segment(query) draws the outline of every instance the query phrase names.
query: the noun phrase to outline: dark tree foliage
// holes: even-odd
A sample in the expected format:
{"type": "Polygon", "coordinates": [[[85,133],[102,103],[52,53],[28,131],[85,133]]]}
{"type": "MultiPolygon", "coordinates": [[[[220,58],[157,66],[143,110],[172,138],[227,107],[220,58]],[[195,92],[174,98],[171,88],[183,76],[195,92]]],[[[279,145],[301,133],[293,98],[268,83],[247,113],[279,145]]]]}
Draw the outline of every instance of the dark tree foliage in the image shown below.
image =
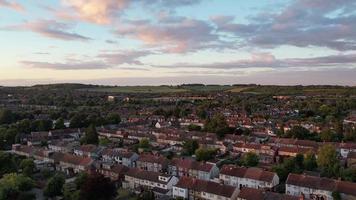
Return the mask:
{"type": "Polygon", "coordinates": [[[285,136],[291,138],[304,139],[308,139],[310,136],[310,132],[306,128],[299,126],[295,126],[290,129],[290,130],[285,133],[285,136]]]}
{"type": "Polygon", "coordinates": [[[195,140],[186,140],[183,144],[184,153],[188,155],[193,155],[195,152],[199,147],[199,143],[195,140]]]}
{"type": "Polygon", "coordinates": [[[62,195],[62,189],[65,182],[65,180],[64,176],[57,174],[56,175],[49,179],[49,180],[44,190],[44,195],[48,197],[53,197],[57,196],[62,195]]]}
{"type": "Polygon", "coordinates": [[[12,112],[10,111],[12,110],[4,109],[0,109],[0,125],[3,124],[9,124],[13,122],[14,118],[14,116],[12,112]]]}
{"type": "Polygon", "coordinates": [[[84,144],[93,144],[97,145],[99,142],[98,134],[96,130],[95,125],[91,124],[86,130],[85,132],[85,136],[82,138],[81,142],[84,144]]]}
{"type": "Polygon", "coordinates": [[[259,158],[258,155],[252,152],[247,152],[249,153],[244,154],[242,158],[242,163],[244,166],[251,167],[257,166],[259,162],[259,158]]]}
{"type": "Polygon", "coordinates": [[[88,176],[81,187],[80,192],[80,200],[106,200],[110,199],[114,197],[116,193],[115,186],[110,180],[111,179],[107,178],[100,174],[95,173],[88,176]]]}

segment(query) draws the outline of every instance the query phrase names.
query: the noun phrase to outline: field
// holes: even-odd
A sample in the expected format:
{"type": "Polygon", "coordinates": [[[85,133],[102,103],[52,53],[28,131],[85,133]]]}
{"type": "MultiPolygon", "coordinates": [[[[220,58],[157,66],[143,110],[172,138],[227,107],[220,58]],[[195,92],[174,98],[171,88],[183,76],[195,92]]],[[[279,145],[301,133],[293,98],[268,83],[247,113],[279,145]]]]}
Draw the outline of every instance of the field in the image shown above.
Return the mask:
{"type": "Polygon", "coordinates": [[[122,93],[170,93],[191,92],[209,92],[226,91],[234,88],[234,86],[226,85],[203,85],[195,84],[197,85],[192,84],[192,85],[170,86],[118,86],[114,87],[102,86],[90,88],[83,88],[79,90],[82,90],[96,92],[101,92],[122,93]]]}
{"type": "Polygon", "coordinates": [[[85,89],[80,89],[83,90],[95,92],[100,92],[119,93],[170,93],[187,92],[188,90],[174,86],[128,86],[110,87],[106,87],[102,86],[104,87],[97,87],[85,89]]]}

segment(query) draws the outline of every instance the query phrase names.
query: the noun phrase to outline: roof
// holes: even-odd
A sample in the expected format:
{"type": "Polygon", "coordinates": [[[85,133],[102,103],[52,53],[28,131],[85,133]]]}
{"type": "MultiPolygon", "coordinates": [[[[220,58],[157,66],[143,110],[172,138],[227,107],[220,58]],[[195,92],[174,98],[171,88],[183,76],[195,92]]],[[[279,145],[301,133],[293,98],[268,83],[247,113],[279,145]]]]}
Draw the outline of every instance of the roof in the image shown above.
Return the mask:
{"type": "Polygon", "coordinates": [[[277,176],[277,174],[273,172],[266,171],[262,169],[253,167],[249,168],[239,167],[231,165],[224,165],[221,170],[220,173],[221,174],[238,177],[251,179],[258,180],[266,182],[272,182],[274,176],[277,176]]]}
{"type": "Polygon", "coordinates": [[[86,144],[88,145],[81,145],[78,150],[80,150],[84,152],[94,152],[99,148],[95,145],[91,144],[86,144]]]}
{"type": "Polygon", "coordinates": [[[247,200],[297,200],[301,199],[297,196],[293,196],[285,194],[276,193],[272,192],[266,192],[262,190],[252,188],[244,187],[243,187],[238,195],[238,199],[239,198],[247,200]]]}
{"type": "Polygon", "coordinates": [[[232,186],[227,185],[223,185],[215,182],[197,179],[184,176],[183,175],[178,182],[175,187],[183,188],[191,190],[213,194],[230,198],[234,193],[237,188],[232,186]]]}
{"type": "Polygon", "coordinates": [[[286,184],[310,188],[323,190],[328,191],[337,191],[341,193],[348,194],[350,194],[356,196],[356,183],[331,179],[327,178],[323,178],[312,176],[295,174],[291,173],[288,177],[286,183],[286,184]]]}
{"type": "Polygon", "coordinates": [[[200,162],[190,159],[173,159],[172,161],[172,165],[174,165],[178,167],[179,168],[191,169],[201,171],[210,172],[211,170],[214,166],[213,164],[200,162]]]}
{"type": "Polygon", "coordinates": [[[148,180],[152,182],[156,182],[164,184],[168,183],[167,182],[159,180],[159,176],[169,178],[169,180],[172,176],[157,172],[149,171],[142,170],[137,168],[131,168],[127,171],[126,175],[132,177],[137,178],[143,180],[148,180]]]}
{"type": "Polygon", "coordinates": [[[138,162],[143,162],[154,163],[158,163],[163,165],[168,163],[167,157],[166,159],[164,156],[157,156],[149,154],[141,154],[138,159],[138,162]]]}
{"type": "Polygon", "coordinates": [[[75,165],[88,166],[93,163],[93,161],[90,157],[86,157],[76,156],[71,154],[65,153],[54,152],[52,156],[55,162],[60,162],[69,163],[75,165]]]}

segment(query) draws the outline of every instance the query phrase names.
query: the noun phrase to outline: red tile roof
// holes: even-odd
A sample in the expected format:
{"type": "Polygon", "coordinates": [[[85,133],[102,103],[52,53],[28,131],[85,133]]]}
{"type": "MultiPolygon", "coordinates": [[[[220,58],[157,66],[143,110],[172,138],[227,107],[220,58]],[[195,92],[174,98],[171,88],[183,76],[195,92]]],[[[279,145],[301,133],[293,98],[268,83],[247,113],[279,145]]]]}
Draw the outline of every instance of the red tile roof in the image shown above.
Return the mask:
{"type": "Polygon", "coordinates": [[[251,179],[258,180],[266,182],[272,182],[273,178],[276,174],[276,173],[263,170],[259,168],[253,168],[255,167],[249,168],[239,167],[231,165],[224,165],[222,169],[220,170],[220,174],[224,174],[226,175],[238,177],[251,179]]]}
{"type": "Polygon", "coordinates": [[[176,185],[176,187],[183,188],[200,192],[204,192],[217,195],[226,197],[230,198],[233,194],[237,188],[232,186],[224,185],[215,182],[203,180],[187,177],[181,177],[179,181],[176,185]]]}

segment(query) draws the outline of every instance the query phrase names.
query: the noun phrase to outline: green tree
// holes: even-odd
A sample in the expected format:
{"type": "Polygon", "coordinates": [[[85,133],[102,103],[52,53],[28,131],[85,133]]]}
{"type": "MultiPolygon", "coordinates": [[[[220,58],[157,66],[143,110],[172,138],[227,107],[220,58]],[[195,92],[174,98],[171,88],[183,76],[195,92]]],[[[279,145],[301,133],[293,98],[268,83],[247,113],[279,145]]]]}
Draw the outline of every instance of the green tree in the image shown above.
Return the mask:
{"type": "Polygon", "coordinates": [[[34,161],[31,159],[30,158],[22,160],[20,164],[20,168],[22,169],[22,173],[27,176],[31,177],[33,173],[34,172],[36,167],[34,161]]]}
{"type": "Polygon", "coordinates": [[[155,196],[153,192],[150,190],[145,190],[139,195],[138,200],[155,200],[155,196]]]}
{"type": "Polygon", "coordinates": [[[62,118],[58,118],[55,123],[55,129],[65,129],[66,128],[64,124],[64,119],[62,118]]]}
{"type": "Polygon", "coordinates": [[[332,194],[333,200],[342,200],[340,192],[337,191],[333,191],[332,194]]]}
{"type": "Polygon", "coordinates": [[[0,109],[0,125],[3,124],[8,124],[12,123],[13,119],[13,114],[11,110],[5,109],[0,109]]]}
{"type": "Polygon", "coordinates": [[[82,128],[84,125],[83,118],[84,117],[78,114],[75,114],[70,120],[70,127],[73,128],[82,128]]]}
{"type": "Polygon", "coordinates": [[[5,174],[0,180],[0,200],[15,199],[19,197],[21,193],[31,190],[34,186],[34,181],[30,178],[23,175],[21,174],[11,173],[9,174],[5,174]]]}
{"type": "Polygon", "coordinates": [[[188,126],[188,130],[191,131],[201,131],[202,128],[200,128],[202,127],[194,124],[189,124],[188,126]]]}
{"type": "Polygon", "coordinates": [[[92,124],[86,129],[85,134],[84,138],[83,136],[82,143],[85,144],[93,144],[97,145],[99,142],[98,134],[96,130],[96,128],[94,124],[92,124]]]}
{"type": "Polygon", "coordinates": [[[306,153],[303,163],[304,169],[311,171],[315,170],[316,168],[317,170],[317,165],[316,158],[313,152],[310,151],[306,153]]]}
{"type": "Polygon", "coordinates": [[[242,158],[242,163],[244,166],[251,167],[257,166],[259,162],[259,158],[258,155],[252,152],[247,152],[249,153],[245,153],[242,158]]]}
{"type": "Polygon", "coordinates": [[[100,174],[90,174],[86,179],[82,186],[81,185],[80,194],[80,200],[105,200],[110,199],[114,197],[116,193],[115,185],[111,182],[109,178],[107,178],[100,174]]]}
{"type": "Polygon", "coordinates": [[[196,159],[199,161],[207,161],[211,159],[216,155],[217,151],[216,149],[208,149],[204,148],[200,148],[195,151],[196,159]]]}
{"type": "Polygon", "coordinates": [[[199,145],[197,141],[195,140],[188,140],[184,141],[183,145],[184,153],[186,153],[188,155],[193,155],[195,152],[199,147],[199,145]]]}
{"type": "Polygon", "coordinates": [[[139,148],[145,149],[149,149],[150,147],[150,141],[147,139],[143,139],[139,141],[139,148]]]}
{"type": "Polygon", "coordinates": [[[318,167],[321,168],[324,175],[329,177],[333,176],[337,176],[340,164],[338,159],[337,156],[338,155],[336,150],[334,146],[330,144],[328,144],[319,148],[318,152],[317,161],[318,167]]]}
{"type": "Polygon", "coordinates": [[[293,138],[302,139],[306,139],[308,138],[310,134],[309,130],[306,129],[306,128],[299,126],[295,126],[293,127],[288,131],[287,131],[285,135],[288,137],[293,138]]]}
{"type": "Polygon", "coordinates": [[[329,142],[334,142],[338,140],[336,132],[333,131],[329,129],[325,129],[327,130],[323,130],[320,134],[320,137],[322,141],[329,142]]]}
{"type": "Polygon", "coordinates": [[[0,151],[0,177],[1,177],[5,174],[15,172],[17,171],[17,166],[13,156],[9,153],[7,153],[0,151]]]}
{"type": "Polygon", "coordinates": [[[44,190],[44,195],[48,197],[55,197],[61,195],[62,195],[62,189],[65,182],[65,180],[64,176],[60,175],[61,174],[57,174],[50,178],[44,190]]]}
{"type": "Polygon", "coordinates": [[[110,113],[107,117],[106,119],[107,123],[112,124],[119,124],[121,122],[121,118],[119,114],[117,113],[110,113]]]}

